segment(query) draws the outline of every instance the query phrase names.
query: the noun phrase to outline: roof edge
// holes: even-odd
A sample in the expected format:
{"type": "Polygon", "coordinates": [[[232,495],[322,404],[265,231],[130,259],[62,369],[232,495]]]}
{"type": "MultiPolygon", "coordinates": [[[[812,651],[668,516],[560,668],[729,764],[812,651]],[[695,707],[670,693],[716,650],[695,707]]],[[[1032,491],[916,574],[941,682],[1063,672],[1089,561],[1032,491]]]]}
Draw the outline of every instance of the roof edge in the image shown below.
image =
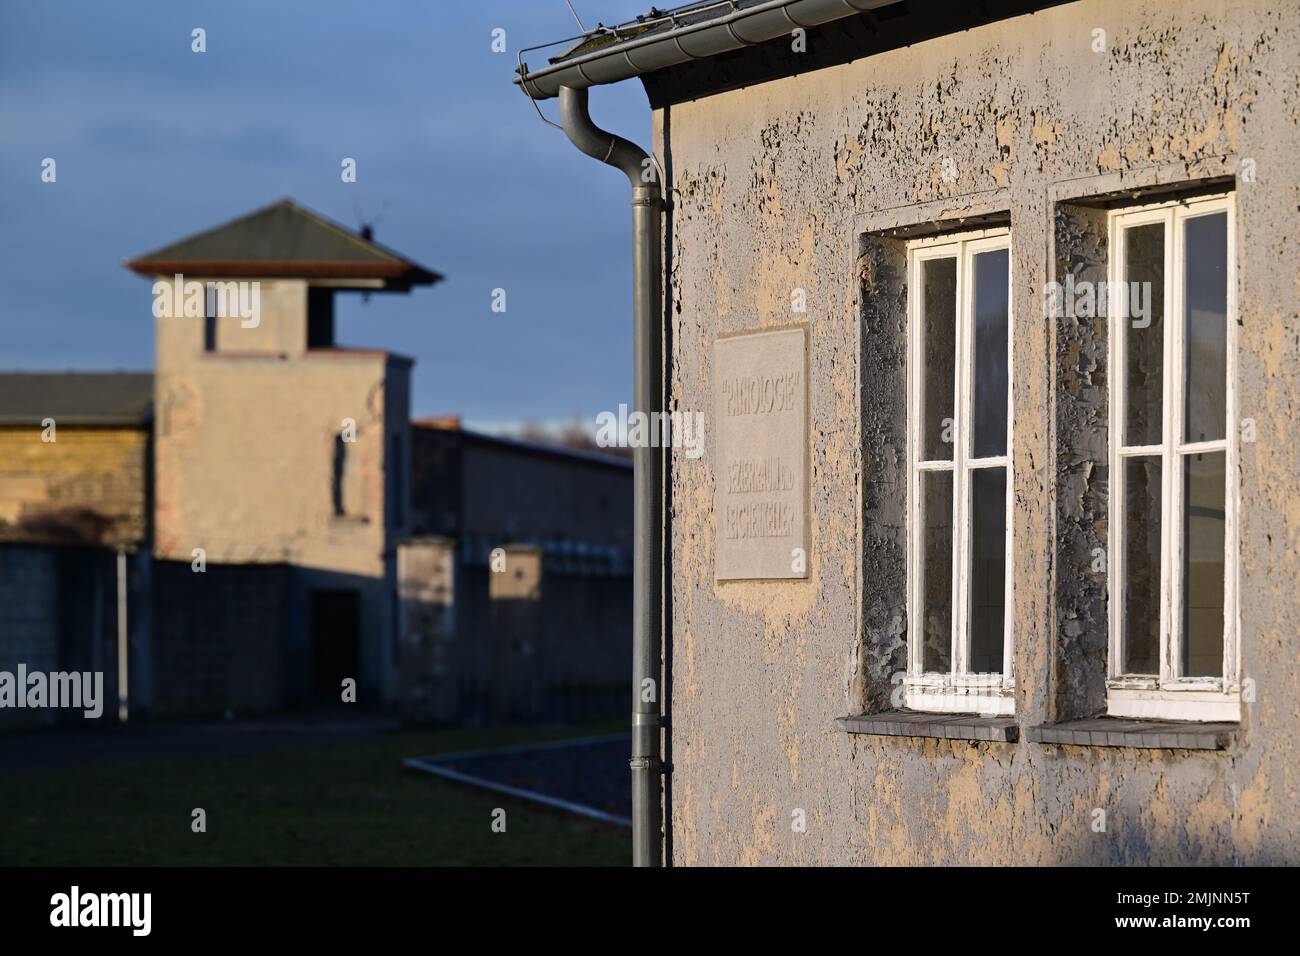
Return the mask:
{"type": "Polygon", "coordinates": [[[431,418],[412,419],[410,423],[413,429],[435,432],[458,438],[463,441],[543,457],[552,457],[580,463],[630,472],[634,466],[631,460],[606,453],[537,442],[487,433],[459,427],[449,427],[443,422],[444,415],[431,418]]]}
{"type": "Polygon", "coordinates": [[[665,13],[654,19],[643,18],[616,28],[598,28],[583,35],[582,42],[548,66],[531,72],[522,61],[514,83],[534,100],[556,97],[561,87],[582,88],[624,80],[786,36],[797,28],[809,28],[890,5],[900,0],[757,0],[746,7],[733,0],[721,0],[712,4],[698,4],[665,13]],[[693,19],[707,11],[716,11],[716,15],[693,19]],[[624,30],[633,35],[618,40],[624,30]]]}
{"type": "Polygon", "coordinates": [[[178,260],[141,258],[123,260],[124,267],[140,275],[148,277],[178,274],[203,277],[246,278],[300,278],[393,279],[408,284],[431,285],[443,280],[444,275],[406,261],[366,263],[320,260],[178,260]]]}

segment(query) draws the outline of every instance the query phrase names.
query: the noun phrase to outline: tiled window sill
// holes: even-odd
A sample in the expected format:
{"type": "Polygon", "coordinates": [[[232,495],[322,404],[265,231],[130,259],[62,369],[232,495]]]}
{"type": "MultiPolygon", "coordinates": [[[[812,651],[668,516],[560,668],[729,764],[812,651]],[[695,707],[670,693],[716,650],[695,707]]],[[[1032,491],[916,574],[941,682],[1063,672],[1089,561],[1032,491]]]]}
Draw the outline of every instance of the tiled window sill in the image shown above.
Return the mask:
{"type": "Polygon", "coordinates": [[[1013,717],[982,717],[970,714],[928,713],[905,711],[889,711],[869,715],[840,717],[836,721],[837,728],[851,734],[858,734],[1015,743],[1018,739],[1018,725],[1013,717]]]}
{"type": "Polygon", "coordinates": [[[1240,730],[1240,725],[1235,723],[1206,723],[1144,720],[1105,717],[1036,726],[1027,729],[1026,739],[1032,743],[1061,745],[1123,747],[1157,749],[1224,750],[1231,746],[1240,730]]]}

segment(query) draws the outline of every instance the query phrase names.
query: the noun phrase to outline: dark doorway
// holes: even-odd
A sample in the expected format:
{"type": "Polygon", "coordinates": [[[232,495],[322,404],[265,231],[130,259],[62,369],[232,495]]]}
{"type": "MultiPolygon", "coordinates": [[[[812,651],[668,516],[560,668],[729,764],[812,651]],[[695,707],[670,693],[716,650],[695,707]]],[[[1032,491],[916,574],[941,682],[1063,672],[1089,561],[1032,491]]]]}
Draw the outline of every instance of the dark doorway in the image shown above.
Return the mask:
{"type": "Polygon", "coordinates": [[[342,705],[342,680],[350,678],[359,682],[360,595],[356,590],[311,590],[312,678],[312,701],[319,705],[342,705]]]}

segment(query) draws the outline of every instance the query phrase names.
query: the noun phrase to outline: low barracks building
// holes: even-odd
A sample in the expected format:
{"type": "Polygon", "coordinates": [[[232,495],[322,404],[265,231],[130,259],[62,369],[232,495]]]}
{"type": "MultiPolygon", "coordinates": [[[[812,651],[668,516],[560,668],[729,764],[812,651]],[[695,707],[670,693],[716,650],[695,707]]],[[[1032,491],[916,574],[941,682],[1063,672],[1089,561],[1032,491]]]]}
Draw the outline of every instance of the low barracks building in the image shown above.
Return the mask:
{"type": "Polygon", "coordinates": [[[963,14],[921,0],[698,3],[591,35],[518,81],[538,101],[559,95],[566,132],[586,153],[634,171],[583,126],[587,86],[640,77],[653,107],[654,166],[663,179],[661,322],[665,408],[705,411],[710,428],[703,458],[668,457],[663,500],[664,860],[677,864],[1271,864],[1300,862],[1300,598],[1300,372],[1300,165],[1300,6],[1241,0],[979,4],[963,14]]]}

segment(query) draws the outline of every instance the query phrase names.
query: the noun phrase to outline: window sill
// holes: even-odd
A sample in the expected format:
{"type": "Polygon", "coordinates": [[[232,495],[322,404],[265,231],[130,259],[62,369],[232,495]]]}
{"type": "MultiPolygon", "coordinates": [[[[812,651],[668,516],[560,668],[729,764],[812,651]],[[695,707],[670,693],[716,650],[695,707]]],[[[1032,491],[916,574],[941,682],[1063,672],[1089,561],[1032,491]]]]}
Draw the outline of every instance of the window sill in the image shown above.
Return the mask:
{"type": "Polygon", "coordinates": [[[285,361],[289,359],[288,353],[281,351],[225,350],[218,348],[210,350],[202,350],[199,354],[201,360],[233,360],[260,359],[285,361]]]}
{"type": "Polygon", "coordinates": [[[1241,726],[1235,723],[1203,723],[1176,721],[1135,720],[1111,717],[1103,717],[1030,727],[1027,731],[1027,740],[1033,743],[1101,747],[1121,747],[1154,749],[1225,750],[1235,742],[1241,726]]]}
{"type": "Polygon", "coordinates": [[[1238,693],[1226,694],[1216,688],[1199,687],[1190,682],[1179,682],[1162,688],[1134,686],[1130,683],[1111,681],[1108,687],[1107,716],[1130,721],[1159,721],[1181,723],[1239,723],[1241,716],[1240,697],[1238,693]]]}
{"type": "Polygon", "coordinates": [[[1013,717],[985,717],[972,714],[928,713],[909,711],[889,711],[869,715],[840,717],[836,721],[837,728],[851,734],[860,734],[1013,743],[1018,741],[1020,731],[1013,717]]]}

